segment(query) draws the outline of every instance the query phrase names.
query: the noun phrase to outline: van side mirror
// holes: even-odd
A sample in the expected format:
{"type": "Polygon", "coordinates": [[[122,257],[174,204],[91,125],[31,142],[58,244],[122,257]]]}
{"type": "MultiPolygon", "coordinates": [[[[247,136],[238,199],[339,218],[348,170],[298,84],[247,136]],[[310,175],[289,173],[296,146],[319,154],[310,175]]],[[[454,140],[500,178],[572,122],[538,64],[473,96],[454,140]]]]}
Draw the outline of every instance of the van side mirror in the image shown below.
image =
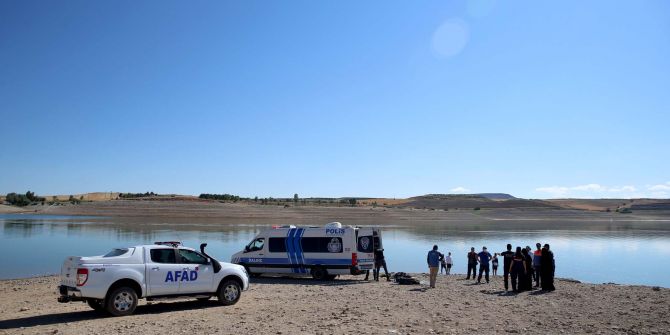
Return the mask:
{"type": "Polygon", "coordinates": [[[247,246],[249,245],[245,246],[245,252],[249,252],[250,250],[249,246],[247,246]]]}

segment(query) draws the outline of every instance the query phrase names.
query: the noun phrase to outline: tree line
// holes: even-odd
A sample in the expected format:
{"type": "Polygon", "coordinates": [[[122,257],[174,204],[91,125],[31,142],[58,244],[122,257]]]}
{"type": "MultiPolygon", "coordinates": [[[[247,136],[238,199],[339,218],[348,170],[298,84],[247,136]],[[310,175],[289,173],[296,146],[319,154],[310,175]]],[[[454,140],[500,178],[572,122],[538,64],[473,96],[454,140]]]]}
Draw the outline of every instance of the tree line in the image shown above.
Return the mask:
{"type": "Polygon", "coordinates": [[[5,201],[10,204],[16,206],[26,206],[32,203],[40,202],[44,202],[46,200],[44,197],[40,197],[36,196],[34,192],[28,191],[24,194],[18,194],[13,192],[6,195],[5,201]]]}
{"type": "Polygon", "coordinates": [[[248,200],[245,198],[241,198],[240,196],[228,194],[200,194],[199,197],[201,199],[221,200],[226,201],[231,201],[236,202],[240,200],[248,200]]]}
{"type": "Polygon", "coordinates": [[[159,195],[153,192],[146,192],[144,193],[119,193],[119,198],[136,198],[147,197],[155,196],[159,195]]]}

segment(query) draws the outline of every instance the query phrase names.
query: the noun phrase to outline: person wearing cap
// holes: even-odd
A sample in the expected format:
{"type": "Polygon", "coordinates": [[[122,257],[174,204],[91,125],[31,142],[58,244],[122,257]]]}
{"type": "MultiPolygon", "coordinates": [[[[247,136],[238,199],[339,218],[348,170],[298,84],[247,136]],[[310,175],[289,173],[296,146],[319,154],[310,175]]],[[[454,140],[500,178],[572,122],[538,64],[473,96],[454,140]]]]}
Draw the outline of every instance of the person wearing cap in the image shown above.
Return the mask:
{"type": "Polygon", "coordinates": [[[491,259],[491,255],[487,250],[486,246],[484,246],[481,252],[477,255],[479,263],[479,275],[477,281],[477,282],[481,284],[482,274],[485,273],[485,278],[487,283],[489,283],[489,262],[491,259]]]}
{"type": "Polygon", "coordinates": [[[427,257],[427,262],[429,267],[430,281],[430,288],[435,288],[436,278],[437,280],[437,274],[439,270],[440,260],[439,262],[440,254],[438,251],[438,246],[434,245],[432,249],[428,252],[427,257]]]}
{"type": "Polygon", "coordinates": [[[543,291],[555,291],[554,282],[554,275],[555,269],[554,256],[552,250],[551,252],[549,244],[545,244],[541,251],[541,286],[543,291]]]}

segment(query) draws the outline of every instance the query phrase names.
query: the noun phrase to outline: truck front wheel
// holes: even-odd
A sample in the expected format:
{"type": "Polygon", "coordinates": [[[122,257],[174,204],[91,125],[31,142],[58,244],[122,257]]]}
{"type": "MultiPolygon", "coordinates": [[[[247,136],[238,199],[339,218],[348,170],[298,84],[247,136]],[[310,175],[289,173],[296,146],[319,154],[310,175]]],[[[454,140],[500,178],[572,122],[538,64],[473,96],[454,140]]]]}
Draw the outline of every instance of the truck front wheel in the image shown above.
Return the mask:
{"type": "Polygon", "coordinates": [[[219,288],[218,295],[218,299],[220,304],[225,305],[232,305],[236,303],[240,299],[241,293],[241,288],[238,282],[234,280],[227,280],[221,284],[219,288]]]}
{"type": "Polygon", "coordinates": [[[105,300],[105,308],[111,315],[116,316],[124,316],[129,315],[133,313],[137,306],[138,301],[137,294],[132,288],[128,287],[120,287],[115,289],[109,293],[105,300]]]}

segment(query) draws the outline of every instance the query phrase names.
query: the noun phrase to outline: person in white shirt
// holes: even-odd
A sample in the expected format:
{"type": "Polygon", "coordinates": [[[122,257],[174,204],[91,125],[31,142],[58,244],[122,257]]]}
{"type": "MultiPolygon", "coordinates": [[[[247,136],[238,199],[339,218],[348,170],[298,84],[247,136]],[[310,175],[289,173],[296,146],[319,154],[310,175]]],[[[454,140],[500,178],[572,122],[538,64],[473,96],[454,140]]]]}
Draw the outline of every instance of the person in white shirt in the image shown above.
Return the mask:
{"type": "Polygon", "coordinates": [[[445,256],[446,268],[446,275],[448,275],[450,274],[450,270],[452,266],[453,263],[451,255],[451,251],[450,253],[449,251],[447,256],[445,256]]]}

